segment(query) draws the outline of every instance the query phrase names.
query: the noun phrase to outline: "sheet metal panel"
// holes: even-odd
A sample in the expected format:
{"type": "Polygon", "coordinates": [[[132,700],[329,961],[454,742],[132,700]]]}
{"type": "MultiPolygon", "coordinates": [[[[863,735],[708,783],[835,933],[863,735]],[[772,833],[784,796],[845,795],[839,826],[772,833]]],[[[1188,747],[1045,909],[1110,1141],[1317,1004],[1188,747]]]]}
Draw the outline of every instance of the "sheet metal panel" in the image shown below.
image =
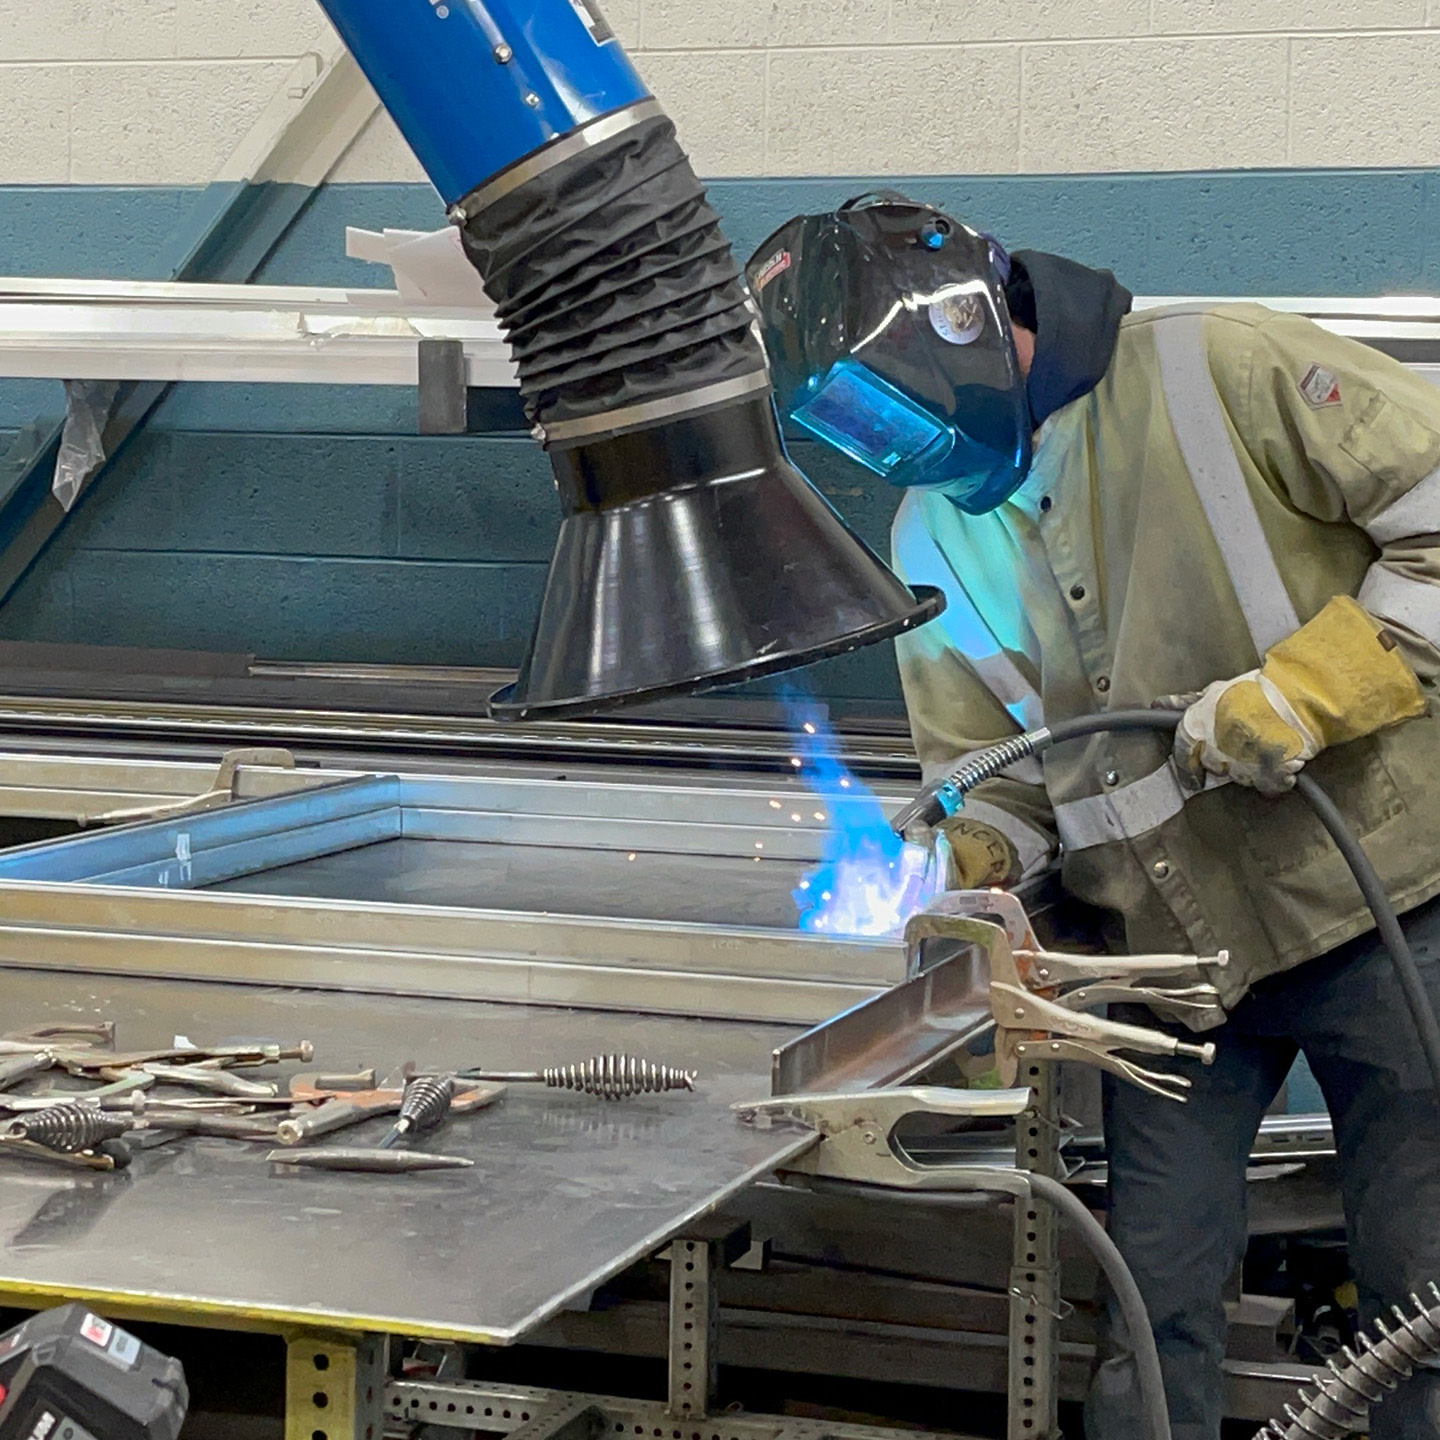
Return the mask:
{"type": "MultiPolygon", "coordinates": [[[[592,1052],[623,1051],[699,1071],[698,1091],[609,1103],[566,1092],[516,1086],[491,1110],[453,1121],[426,1141],[427,1148],[474,1158],[474,1170],[403,1176],[271,1173],[261,1146],[218,1140],[184,1141],[143,1153],[129,1172],[93,1176],[0,1157],[0,1298],[69,1295],[236,1323],[293,1324],[508,1344],[567,1305],[584,1305],[593,1288],[813,1142],[808,1135],[743,1127],[728,1111],[730,1103],[767,1094],[770,1050],[792,1033],[781,1027],[563,1010],[25,973],[0,968],[0,1012],[8,1027],[65,1019],[115,1019],[122,1046],[163,1045],[179,1032],[199,1043],[258,1037],[315,1041],[316,1068],[346,1070],[361,1064],[515,1068],[582,1060],[592,1052]]],[[[383,1120],[346,1134],[346,1142],[371,1143],[385,1132],[383,1120]]]]}

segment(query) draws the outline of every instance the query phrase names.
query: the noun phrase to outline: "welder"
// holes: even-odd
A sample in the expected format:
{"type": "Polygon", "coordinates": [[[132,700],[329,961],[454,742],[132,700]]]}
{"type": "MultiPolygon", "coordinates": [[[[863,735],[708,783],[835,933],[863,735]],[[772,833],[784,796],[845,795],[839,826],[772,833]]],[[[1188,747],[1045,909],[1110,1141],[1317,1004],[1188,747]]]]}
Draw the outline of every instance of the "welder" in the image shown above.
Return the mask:
{"type": "MultiPolygon", "coordinates": [[[[1215,1440],[1224,1410],[1225,1290],[1246,1250],[1246,1161],[1261,1119],[1303,1051],[1334,1120],[1352,1266],[1367,1319],[1440,1275],[1440,1107],[1387,957],[1349,872],[1311,812],[1287,792],[1308,765],[1363,840],[1416,949],[1433,1004],[1440,996],[1440,705],[1440,392],[1398,362],[1297,316],[1242,303],[1137,312],[1114,276],[1050,254],[1007,250],[942,210],[888,192],[790,222],[759,248],[748,269],[783,415],[904,492],[893,529],[894,563],[906,580],[944,589],[946,614],[896,643],[915,744],[928,781],[970,751],[1062,718],[1162,704],[1185,711],[1175,737],[1109,733],[1047,752],[980,786],[944,828],[955,887],[1009,885],[1061,859],[1065,889],[1113,918],[1117,947],[1233,956],[1217,976],[1228,1014],[1213,1068],[1175,1061],[1194,1084],[1185,1106],[1107,1082],[1105,1108],[1111,1230],[1141,1284],[1158,1342],[1176,1437],[1215,1440]]],[[[1113,1313],[1086,1415],[1091,1440],[1121,1440],[1141,1432],[1128,1340],[1113,1313]]],[[[1440,1435],[1440,1376],[1423,1372],[1375,1416],[1376,1437],[1440,1435]]]]}

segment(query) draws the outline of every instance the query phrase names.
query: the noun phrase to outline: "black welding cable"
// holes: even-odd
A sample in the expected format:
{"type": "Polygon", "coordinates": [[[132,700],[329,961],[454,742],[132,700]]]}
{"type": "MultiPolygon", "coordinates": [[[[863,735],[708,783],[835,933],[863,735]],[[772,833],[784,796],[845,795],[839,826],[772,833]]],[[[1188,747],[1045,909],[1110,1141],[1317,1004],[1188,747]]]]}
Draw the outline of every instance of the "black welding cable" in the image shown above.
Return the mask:
{"type": "MultiPolygon", "coordinates": [[[[1070,1223],[1104,1271],[1122,1312],[1135,1359],[1144,1420],[1143,1440],[1171,1440],[1171,1430],[1158,1351],[1146,1308],[1138,1285],[1115,1243],[1081,1200],[1063,1184],[1049,1177],[1026,1172],[1032,1194],[1051,1205],[1070,1223]]],[[[820,1179],[809,1181],[810,1188],[917,1205],[962,1206],[974,1199],[971,1191],[902,1190],[820,1179]]],[[[981,1169],[967,1175],[967,1184],[1000,1200],[1013,1197],[1013,1174],[997,1171],[992,1183],[981,1169]]]]}
{"type": "Polygon", "coordinates": [[[1158,1352],[1147,1309],[1137,1283],[1115,1242],[1081,1200],[1065,1184],[1046,1176],[1032,1174],[1028,1177],[1034,1194],[1049,1203],[1068,1220],[1101,1265],[1122,1312],[1136,1366],[1148,1440],[1170,1440],[1171,1433],[1165,1387],[1158,1352]]]}
{"type": "Polygon", "coordinates": [[[1346,860],[1377,923],[1378,930],[1392,960],[1430,1070],[1436,1093],[1440,1096],[1440,1026],[1397,913],[1390,902],[1383,881],[1334,801],[1310,775],[1297,775],[1297,792],[1305,799],[1346,860]]]}

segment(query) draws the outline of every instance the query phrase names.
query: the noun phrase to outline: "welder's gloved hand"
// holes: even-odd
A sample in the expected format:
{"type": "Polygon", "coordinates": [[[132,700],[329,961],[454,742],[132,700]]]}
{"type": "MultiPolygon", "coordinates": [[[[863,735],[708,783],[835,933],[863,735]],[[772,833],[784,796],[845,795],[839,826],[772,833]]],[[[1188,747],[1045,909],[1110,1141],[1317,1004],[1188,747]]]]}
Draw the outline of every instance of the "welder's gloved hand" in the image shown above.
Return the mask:
{"type": "Polygon", "coordinates": [[[1424,713],[1425,703],[1418,681],[1387,630],[1350,597],[1338,595],[1301,629],[1269,650],[1262,668],[1210,686],[1197,696],[1183,697],[1185,713],[1176,733],[1174,759],[1183,784],[1198,791],[1210,775],[1224,777],[1272,796],[1292,788],[1304,764],[1328,747],[1354,740],[1424,713]]]}
{"type": "Polygon", "coordinates": [[[947,869],[946,890],[969,890],[1013,884],[1021,877],[1021,867],[1018,852],[1009,838],[992,826],[960,814],[943,822],[939,828],[948,845],[949,863],[947,869]]]}

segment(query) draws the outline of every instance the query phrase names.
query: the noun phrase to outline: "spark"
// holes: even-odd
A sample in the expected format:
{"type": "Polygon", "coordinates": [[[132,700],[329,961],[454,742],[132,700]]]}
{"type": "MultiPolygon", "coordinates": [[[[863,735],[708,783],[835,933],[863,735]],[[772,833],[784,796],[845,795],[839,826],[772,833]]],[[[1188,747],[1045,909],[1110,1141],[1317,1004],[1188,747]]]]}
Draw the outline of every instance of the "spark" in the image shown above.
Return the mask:
{"type": "Polygon", "coordinates": [[[799,911],[799,927],[808,932],[858,936],[899,936],[907,920],[944,887],[928,850],[895,837],[876,797],[867,787],[848,774],[838,756],[839,746],[819,716],[795,726],[803,755],[802,778],[814,795],[830,804],[813,812],[816,820],[827,824],[820,864],[802,879],[793,894],[799,911]]]}
{"type": "Polygon", "coordinates": [[[799,757],[790,757],[790,764],[797,769],[802,768],[803,762],[799,757]]]}
{"type": "Polygon", "coordinates": [[[761,841],[754,842],[755,849],[759,850],[763,850],[765,844],[761,841]]]}
{"type": "Polygon", "coordinates": [[[628,860],[632,862],[636,860],[637,856],[635,852],[630,852],[627,857],[628,860]]]}
{"type": "Polygon", "coordinates": [[[769,803],[770,808],[777,810],[782,809],[781,803],[777,800],[771,799],[769,803]]]}
{"type": "Polygon", "coordinates": [[[799,812],[792,812],[790,821],[798,823],[803,819],[799,812]]]}

